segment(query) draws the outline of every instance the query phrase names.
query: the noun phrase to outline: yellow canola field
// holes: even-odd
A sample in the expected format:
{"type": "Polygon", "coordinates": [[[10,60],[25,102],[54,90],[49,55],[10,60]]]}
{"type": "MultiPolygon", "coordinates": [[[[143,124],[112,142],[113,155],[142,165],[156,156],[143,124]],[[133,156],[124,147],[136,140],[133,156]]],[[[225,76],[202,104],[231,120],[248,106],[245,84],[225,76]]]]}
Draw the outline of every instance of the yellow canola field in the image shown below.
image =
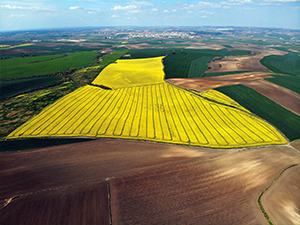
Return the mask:
{"type": "Polygon", "coordinates": [[[164,82],[164,76],[162,60],[165,57],[159,57],[139,59],[126,59],[118,60],[114,63],[111,64],[104,69],[95,79],[92,84],[99,85],[103,85],[109,87],[113,89],[145,85],[160,83],[164,82]]]}
{"type": "Polygon", "coordinates": [[[252,114],[232,100],[224,104],[220,104],[215,101],[208,100],[208,98],[226,102],[227,96],[213,90],[203,93],[195,94],[167,83],[163,82],[157,84],[107,90],[92,86],[85,86],[65,96],[48,107],[36,116],[11,133],[7,138],[58,137],[80,136],[146,140],[170,143],[219,148],[229,148],[276,144],[283,144],[287,142],[275,128],[252,114]]]}

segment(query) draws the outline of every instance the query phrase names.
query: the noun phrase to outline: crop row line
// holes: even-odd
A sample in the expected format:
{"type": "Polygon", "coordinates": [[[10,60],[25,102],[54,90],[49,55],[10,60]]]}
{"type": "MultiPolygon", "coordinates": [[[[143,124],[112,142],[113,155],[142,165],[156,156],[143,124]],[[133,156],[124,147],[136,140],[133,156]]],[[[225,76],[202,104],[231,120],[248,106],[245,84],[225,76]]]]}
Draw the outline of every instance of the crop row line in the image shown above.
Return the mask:
{"type": "MultiPolygon", "coordinates": [[[[154,139],[169,142],[221,146],[233,146],[246,145],[252,143],[258,143],[278,141],[272,131],[255,117],[234,108],[230,108],[223,105],[210,102],[198,96],[169,84],[165,83],[125,88],[110,91],[91,86],[87,86],[76,91],[64,97],[55,103],[12,134],[18,136],[22,135],[27,136],[52,136],[85,135],[99,137],[111,136],[127,138],[154,139]],[[266,130],[271,134],[266,134],[266,130]]],[[[216,98],[221,97],[216,91],[216,98]]]]}

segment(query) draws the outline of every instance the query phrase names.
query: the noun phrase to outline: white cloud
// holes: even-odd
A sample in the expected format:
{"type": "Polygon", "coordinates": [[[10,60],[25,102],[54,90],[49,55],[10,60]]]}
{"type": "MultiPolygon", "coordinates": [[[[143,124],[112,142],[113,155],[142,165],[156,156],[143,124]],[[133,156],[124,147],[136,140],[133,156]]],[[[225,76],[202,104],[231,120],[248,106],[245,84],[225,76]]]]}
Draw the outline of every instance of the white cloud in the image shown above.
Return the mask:
{"type": "Polygon", "coordinates": [[[28,10],[43,11],[48,11],[53,9],[50,7],[45,7],[29,6],[14,6],[10,5],[6,4],[8,5],[0,5],[0,8],[11,10],[28,10]]]}
{"type": "Polygon", "coordinates": [[[6,5],[2,5],[0,6],[1,8],[10,9],[25,9],[25,7],[17,6],[6,5]]]}
{"type": "Polygon", "coordinates": [[[167,9],[162,12],[164,13],[169,13],[169,9],[168,11],[167,9]]]}
{"type": "Polygon", "coordinates": [[[230,7],[228,6],[223,6],[223,9],[230,9],[230,7]]]}
{"type": "Polygon", "coordinates": [[[188,11],[189,15],[190,14],[194,12],[191,10],[188,11]]]}
{"type": "Polygon", "coordinates": [[[110,16],[113,18],[118,18],[120,16],[115,15],[110,16]]]}
{"type": "Polygon", "coordinates": [[[119,6],[116,6],[112,9],[115,10],[132,10],[137,8],[137,6],[135,5],[122,6],[118,5],[119,6]]]}
{"type": "Polygon", "coordinates": [[[177,9],[173,9],[172,12],[177,12],[177,9]]]}
{"type": "Polygon", "coordinates": [[[26,16],[24,15],[20,14],[22,15],[18,14],[16,15],[11,15],[6,18],[18,18],[26,16]]]}
{"type": "Polygon", "coordinates": [[[249,11],[255,10],[255,8],[246,7],[248,8],[243,8],[244,10],[249,11]]]}
{"type": "Polygon", "coordinates": [[[146,1],[131,1],[131,4],[138,5],[150,6],[155,5],[153,3],[146,1]]]}
{"type": "Polygon", "coordinates": [[[142,12],[142,10],[130,10],[129,13],[138,13],[142,12]]]}
{"type": "Polygon", "coordinates": [[[217,3],[207,2],[199,2],[198,5],[202,7],[207,7],[216,8],[220,8],[221,6],[221,5],[217,3]]]}
{"type": "Polygon", "coordinates": [[[160,11],[156,8],[152,8],[154,9],[151,9],[151,11],[160,11]]]}
{"type": "Polygon", "coordinates": [[[71,10],[77,10],[82,8],[78,6],[77,6],[72,6],[68,8],[71,10]]]}
{"type": "Polygon", "coordinates": [[[88,14],[98,14],[94,11],[88,11],[88,14]]]}

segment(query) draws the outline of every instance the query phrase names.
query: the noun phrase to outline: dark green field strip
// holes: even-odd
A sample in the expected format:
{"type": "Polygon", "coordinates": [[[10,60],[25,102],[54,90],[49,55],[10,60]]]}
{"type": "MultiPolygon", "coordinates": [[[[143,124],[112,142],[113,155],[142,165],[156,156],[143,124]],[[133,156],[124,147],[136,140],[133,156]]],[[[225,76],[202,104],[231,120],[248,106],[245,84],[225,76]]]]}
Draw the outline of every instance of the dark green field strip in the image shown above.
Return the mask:
{"type": "Polygon", "coordinates": [[[273,55],[267,56],[260,60],[261,63],[269,69],[277,73],[281,73],[295,75],[299,75],[300,77],[300,57],[298,53],[289,53],[289,54],[282,56],[277,55],[273,55]]]}
{"type": "Polygon", "coordinates": [[[229,71],[227,72],[210,73],[206,73],[201,77],[207,77],[220,76],[227,75],[236,74],[250,72],[254,72],[252,71],[229,71]]]}
{"type": "Polygon", "coordinates": [[[230,45],[223,45],[224,47],[229,49],[233,49],[234,48],[230,45]]]}
{"type": "Polygon", "coordinates": [[[208,67],[207,62],[211,61],[216,56],[202,56],[202,57],[192,61],[190,67],[188,78],[193,78],[202,77],[204,74],[206,70],[207,72],[208,67]]]}
{"type": "Polygon", "coordinates": [[[0,67],[1,79],[5,79],[23,77],[35,75],[53,74],[60,71],[64,72],[71,68],[79,68],[84,67],[94,62],[95,62],[98,52],[94,51],[90,52],[85,52],[71,53],[66,56],[68,57],[59,58],[58,59],[56,55],[52,56],[45,56],[18,58],[6,59],[0,61],[0,67]],[[45,61],[44,60],[52,58],[50,57],[54,58],[53,60],[45,61]],[[38,63],[30,63],[36,61],[42,61],[38,63]]]}
{"type": "Polygon", "coordinates": [[[276,75],[272,75],[273,78],[265,78],[265,80],[267,80],[271,82],[281,86],[289,89],[299,94],[300,94],[300,76],[290,76],[276,75]]]}
{"type": "Polygon", "coordinates": [[[218,88],[215,89],[225,94],[230,97],[236,101],[241,105],[257,115],[262,118],[269,122],[280,130],[285,136],[291,140],[300,139],[300,116],[297,115],[286,109],[264,96],[260,94],[252,89],[242,85],[235,85],[231,86],[227,86],[218,88]]]}
{"type": "Polygon", "coordinates": [[[163,61],[165,75],[166,73],[165,79],[174,78],[186,78],[190,77],[194,78],[197,77],[201,77],[205,72],[208,69],[207,62],[212,60],[213,58],[217,56],[240,55],[249,54],[251,51],[236,50],[232,51],[227,51],[227,49],[216,50],[204,49],[184,49],[178,50],[174,50],[174,54],[169,54],[163,61]]]}
{"type": "Polygon", "coordinates": [[[0,143],[0,152],[15,151],[32,149],[43,148],[53,146],[64,145],[66,144],[77,143],[94,140],[95,139],[87,138],[29,138],[31,139],[26,139],[6,140],[1,140],[0,143]]]}
{"type": "Polygon", "coordinates": [[[44,77],[32,78],[24,79],[9,81],[0,81],[0,99],[4,99],[8,97],[12,96],[32,90],[38,89],[41,88],[55,84],[62,82],[62,78],[57,77],[53,76],[47,76],[49,77],[44,77]]]}

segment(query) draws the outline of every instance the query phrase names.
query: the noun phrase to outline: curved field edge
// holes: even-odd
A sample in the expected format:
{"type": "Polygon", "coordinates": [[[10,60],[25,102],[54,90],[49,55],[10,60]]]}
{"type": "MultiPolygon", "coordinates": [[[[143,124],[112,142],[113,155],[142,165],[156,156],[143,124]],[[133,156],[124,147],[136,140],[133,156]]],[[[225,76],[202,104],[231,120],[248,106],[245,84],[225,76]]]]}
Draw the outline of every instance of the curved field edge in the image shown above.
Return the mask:
{"type": "Polygon", "coordinates": [[[120,59],[126,59],[130,58],[134,59],[154,57],[162,56],[166,56],[163,61],[165,75],[165,79],[174,78],[202,77],[208,68],[207,62],[218,56],[222,57],[232,55],[247,55],[251,53],[250,51],[238,50],[228,51],[228,49],[215,50],[209,49],[191,49],[170,48],[166,49],[139,49],[129,50],[126,55],[120,59]]]}
{"type": "Polygon", "coordinates": [[[295,140],[300,138],[300,116],[297,115],[279,105],[268,98],[264,96],[250,88],[240,84],[238,85],[228,86],[216,88],[215,90],[219,91],[228,96],[253,113],[257,115],[261,118],[267,121],[278,129],[290,140],[295,140]]]}
{"type": "Polygon", "coordinates": [[[277,55],[273,55],[267,56],[260,60],[261,64],[268,68],[269,69],[277,73],[281,73],[295,75],[300,75],[300,56],[296,53],[290,53],[288,54],[283,56],[277,55]]]}
{"type": "MultiPolygon", "coordinates": [[[[63,98],[47,108],[41,113],[11,133],[7,138],[52,137],[73,137],[82,136],[98,138],[115,138],[154,141],[160,142],[219,148],[232,148],[279,144],[285,144],[286,140],[270,125],[250,114],[246,110],[242,111],[207,100],[182,89],[166,83],[161,84],[119,89],[110,91],[91,86],[83,87],[63,98]],[[171,101],[169,96],[173,96],[171,101]]],[[[216,99],[221,97],[216,91],[216,99]]]]}
{"type": "Polygon", "coordinates": [[[6,99],[0,101],[0,138],[4,139],[14,130],[26,122],[31,118],[41,112],[44,108],[58,100],[62,97],[72,92],[78,88],[91,83],[94,79],[106,66],[118,59],[129,50],[127,49],[122,49],[114,52],[110,54],[104,55],[98,63],[90,67],[80,69],[71,74],[68,74],[67,77],[70,81],[50,87],[44,88],[41,90],[35,90],[29,93],[23,94],[18,94],[18,96],[6,99]]]}
{"type": "Polygon", "coordinates": [[[163,82],[164,75],[163,68],[162,60],[165,56],[160,56],[162,57],[157,57],[137,59],[120,59],[109,65],[96,77],[92,84],[97,85],[102,85],[114,89],[127,87],[149,85],[163,82]]]}
{"type": "Polygon", "coordinates": [[[261,198],[264,193],[273,185],[286,170],[298,165],[299,164],[294,164],[288,167],[283,170],[282,171],[269,186],[261,193],[258,199],[258,203],[261,210],[265,217],[268,221],[270,225],[274,225],[273,224],[265,210],[261,202],[261,198]]]}

